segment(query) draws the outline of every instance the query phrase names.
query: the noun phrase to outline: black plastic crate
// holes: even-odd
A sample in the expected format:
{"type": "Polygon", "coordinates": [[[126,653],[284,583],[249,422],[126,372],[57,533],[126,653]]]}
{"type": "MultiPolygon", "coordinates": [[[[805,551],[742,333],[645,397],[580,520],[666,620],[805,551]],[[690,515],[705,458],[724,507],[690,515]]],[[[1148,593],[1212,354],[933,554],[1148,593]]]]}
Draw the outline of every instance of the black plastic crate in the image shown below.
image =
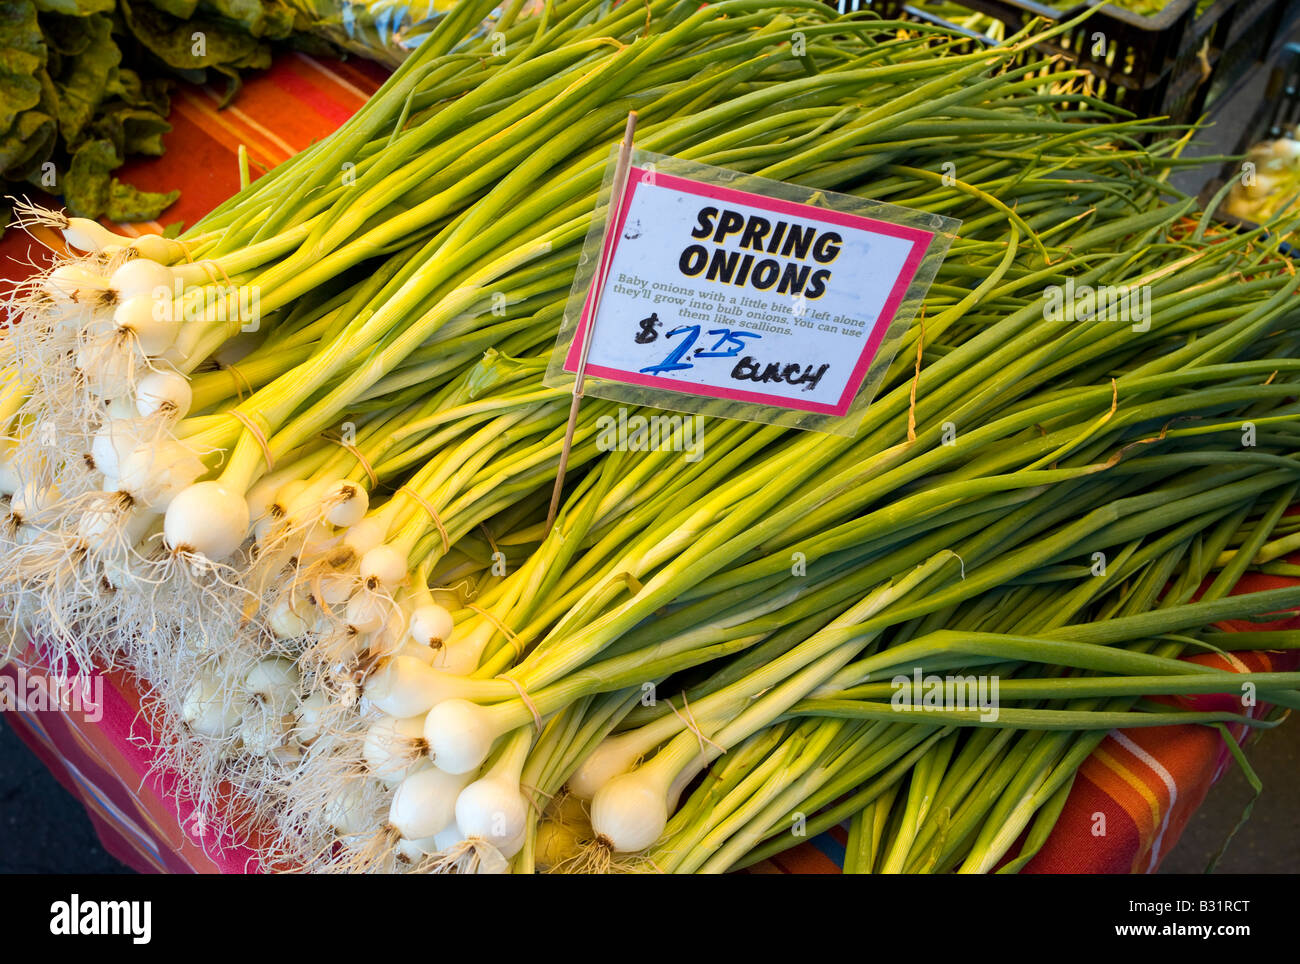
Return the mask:
{"type": "MultiPolygon", "coordinates": [[[[1102,99],[1144,117],[1166,116],[1179,123],[1196,121],[1217,95],[1264,55],[1290,13],[1300,12],[1300,5],[1288,0],[1216,0],[1198,12],[1198,0],[1174,0],[1156,15],[1146,16],[1104,5],[1076,27],[1042,44],[1044,52],[1063,55],[1086,69],[1096,78],[1094,93],[1102,99]]],[[[1030,0],[952,0],[952,4],[1003,22],[1008,34],[1017,32],[1035,17],[1054,22],[1073,19],[1098,4],[1092,0],[1059,10],[1030,0]]],[[[925,9],[897,0],[839,0],[834,5],[846,12],[870,9],[887,18],[913,16],[925,9]]]]}
{"type": "Polygon", "coordinates": [[[1226,14],[1215,32],[1213,42],[1217,52],[1207,102],[1212,105],[1216,98],[1227,90],[1247,71],[1263,60],[1291,19],[1300,12],[1300,5],[1291,0],[1240,0],[1226,14]]]}
{"type": "MultiPolygon", "coordinates": [[[[1243,131],[1233,151],[1238,156],[1246,155],[1256,143],[1287,137],[1295,138],[1300,120],[1300,43],[1287,43],[1278,53],[1258,105],[1243,131]]],[[[1218,176],[1205,185],[1199,196],[1202,207],[1207,206],[1229,180],[1239,177],[1242,172],[1240,159],[1234,159],[1225,163],[1218,176]]],[[[1229,214],[1220,206],[1213,215],[1214,220],[1227,226],[1251,229],[1258,227],[1256,223],[1229,214]]],[[[1300,258],[1300,251],[1294,243],[1284,243],[1281,247],[1282,252],[1293,258],[1300,258]]]]}
{"type": "Polygon", "coordinates": [[[1283,47],[1272,70],[1265,90],[1252,122],[1248,125],[1237,152],[1244,154],[1255,142],[1274,139],[1283,136],[1294,136],[1295,129],[1300,123],[1300,43],[1289,43],[1283,47]]]}

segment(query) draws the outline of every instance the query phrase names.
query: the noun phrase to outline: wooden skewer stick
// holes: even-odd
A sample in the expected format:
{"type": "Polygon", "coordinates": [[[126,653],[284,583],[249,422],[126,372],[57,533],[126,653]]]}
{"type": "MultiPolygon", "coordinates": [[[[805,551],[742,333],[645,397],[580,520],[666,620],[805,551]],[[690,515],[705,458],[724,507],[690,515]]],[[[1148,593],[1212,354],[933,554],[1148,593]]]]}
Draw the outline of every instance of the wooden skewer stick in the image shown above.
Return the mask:
{"type": "Polygon", "coordinates": [[[584,391],[585,373],[590,347],[590,343],[612,257],[611,232],[617,228],[617,221],[628,179],[637,115],[634,111],[629,113],[611,187],[611,199],[601,247],[600,261],[593,276],[587,302],[591,307],[587,324],[580,332],[580,353],[575,375],[571,405],[556,478],[548,513],[545,531],[549,535],[558,511],[579,410],[584,391]]]}

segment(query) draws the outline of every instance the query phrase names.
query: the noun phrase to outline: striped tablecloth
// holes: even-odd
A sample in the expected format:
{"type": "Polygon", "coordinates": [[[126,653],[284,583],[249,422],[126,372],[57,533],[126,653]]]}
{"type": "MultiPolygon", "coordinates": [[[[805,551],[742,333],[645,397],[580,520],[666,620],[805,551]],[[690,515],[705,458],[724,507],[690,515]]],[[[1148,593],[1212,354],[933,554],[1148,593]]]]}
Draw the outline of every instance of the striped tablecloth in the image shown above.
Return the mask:
{"type": "MultiPolygon", "coordinates": [[[[254,174],[274,166],[334,129],[357,109],[383,80],[384,70],[363,61],[327,61],[299,53],[282,54],[268,72],[249,78],[234,105],[219,111],[219,89],[182,86],[175,95],[164,157],[133,161],[118,176],[146,190],[181,189],[181,197],[158,223],[117,226],[126,234],[156,231],[177,220],[189,225],[239,187],[237,147],[245,145],[254,174]]],[[[148,729],[138,714],[138,698],[130,679],[118,674],[105,675],[101,707],[89,714],[54,709],[2,714],[63,785],[83,801],[106,848],[123,862],[143,872],[244,872],[258,869],[255,854],[241,847],[219,847],[171,778],[152,772],[148,729]]],[[[1055,829],[1025,873],[1152,873],[1176,842],[1188,820],[1231,759],[1217,729],[1187,725],[1112,733],[1083,765],[1055,829]],[[1105,816],[1105,836],[1094,835],[1098,813],[1105,816]]],[[[823,873],[839,871],[846,835],[838,828],[752,869],[771,873],[823,873]]],[[[1300,654],[1250,653],[1238,657],[1198,656],[1196,660],[1251,671],[1290,670],[1300,665],[1300,654]]],[[[12,230],[0,242],[1,275],[12,279],[29,257],[30,238],[12,230]]],[[[1241,708],[1232,697],[1201,697],[1185,700],[1190,705],[1241,708]]],[[[1251,576],[1240,588],[1258,590],[1285,584],[1277,577],[1251,576]]],[[[1270,628],[1300,628],[1298,620],[1270,628]]],[[[0,672],[15,676],[12,665],[0,672]]]]}

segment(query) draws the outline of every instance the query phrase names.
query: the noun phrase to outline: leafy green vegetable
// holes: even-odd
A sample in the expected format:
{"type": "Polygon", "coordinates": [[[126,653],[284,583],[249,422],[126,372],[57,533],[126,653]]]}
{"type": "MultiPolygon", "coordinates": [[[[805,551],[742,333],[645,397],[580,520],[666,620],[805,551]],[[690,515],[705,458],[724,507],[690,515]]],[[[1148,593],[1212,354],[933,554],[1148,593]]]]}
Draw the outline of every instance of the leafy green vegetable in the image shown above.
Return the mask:
{"type": "Polygon", "coordinates": [[[111,41],[112,26],[108,16],[95,15],[86,19],[89,28],[90,42],[82,52],[72,57],[65,58],[58,76],[52,76],[59,94],[58,111],[60,131],[65,142],[69,144],[80,143],[83,131],[90,122],[100,104],[111,74],[118,67],[122,53],[111,41]]]}
{"type": "Polygon", "coordinates": [[[123,162],[111,142],[106,140],[95,140],[83,144],[72,157],[67,176],[61,179],[65,204],[82,216],[94,218],[101,216],[108,207],[110,187],[110,173],[123,162]]]}
{"type": "MultiPolygon", "coordinates": [[[[273,41],[320,53],[337,53],[322,25],[324,0],[103,0],[0,0],[0,178],[61,195],[65,206],[77,216],[135,220],[156,218],[177,194],[140,191],[115,179],[112,174],[130,155],[162,155],[174,78],[205,84],[217,74],[229,80],[223,106],[239,91],[241,71],[269,67],[273,41]]],[[[339,16],[376,17],[369,0],[329,0],[339,16]]],[[[0,193],[24,194],[23,187],[0,187],[0,193]]],[[[435,7],[441,0],[417,0],[435,7]]]]}
{"type": "Polygon", "coordinates": [[[30,110],[23,113],[16,123],[4,134],[0,136],[0,172],[7,180],[25,180],[52,151],[57,135],[57,125],[54,117],[38,110],[30,110]]]}
{"type": "Polygon", "coordinates": [[[153,112],[124,105],[105,115],[97,126],[101,131],[108,127],[115,133],[120,131],[121,141],[119,147],[121,153],[160,156],[165,152],[161,136],[171,130],[170,125],[153,112]]]}
{"type": "Polygon", "coordinates": [[[256,38],[222,21],[199,16],[183,21],[162,12],[146,3],[130,3],[120,0],[120,6],[124,19],[141,43],[168,65],[180,69],[197,69],[219,66],[239,68],[270,66],[270,48],[256,38]]]}
{"type": "Polygon", "coordinates": [[[205,83],[209,70],[230,79],[226,101],[238,90],[240,71],[270,66],[270,41],[289,37],[294,27],[293,12],[277,0],[0,0],[0,177],[62,195],[64,204],[77,216],[135,220],[155,219],[177,196],[177,192],[143,192],[111,176],[129,155],[162,155],[170,105],[170,76],[205,83]]]}
{"type": "Polygon", "coordinates": [[[67,56],[76,56],[82,53],[90,46],[95,34],[95,23],[103,19],[96,17],[67,16],[50,13],[40,19],[40,30],[50,51],[67,56]]]}
{"type": "Polygon", "coordinates": [[[42,41],[34,7],[28,0],[17,0],[13,3],[0,4],[0,130],[10,130],[19,114],[37,106],[41,97],[41,85],[36,75],[46,63],[46,51],[42,41]]]}
{"type": "Polygon", "coordinates": [[[198,6],[198,0],[148,0],[154,7],[179,19],[188,19],[193,16],[198,6]]]}
{"type": "Polygon", "coordinates": [[[98,139],[84,143],[73,156],[67,174],[60,179],[66,204],[71,210],[83,212],[81,216],[96,218],[106,215],[114,221],[136,221],[153,219],[180,195],[175,191],[160,193],[143,191],[123,183],[111,176],[111,172],[121,165],[124,159],[110,139],[98,139]]]}
{"type": "Polygon", "coordinates": [[[172,204],[180,194],[176,190],[164,193],[143,191],[113,178],[110,187],[109,201],[106,213],[109,218],[115,221],[124,222],[151,220],[157,217],[160,212],[172,204]]]}
{"type": "Polygon", "coordinates": [[[35,0],[36,9],[41,12],[55,13],[73,16],[86,16],[97,13],[107,13],[112,11],[116,0],[35,0]]]}
{"type": "Polygon", "coordinates": [[[202,9],[240,24],[254,37],[270,39],[282,39],[290,36],[294,21],[293,13],[287,7],[265,3],[260,0],[205,0],[199,5],[202,9]]]}
{"type": "Polygon", "coordinates": [[[232,79],[221,105],[226,106],[239,89],[238,69],[263,69],[270,66],[270,46],[228,22],[203,16],[182,20],[163,12],[147,3],[129,3],[125,0],[119,0],[123,19],[141,44],[164,63],[178,71],[194,71],[209,68],[232,79]]]}

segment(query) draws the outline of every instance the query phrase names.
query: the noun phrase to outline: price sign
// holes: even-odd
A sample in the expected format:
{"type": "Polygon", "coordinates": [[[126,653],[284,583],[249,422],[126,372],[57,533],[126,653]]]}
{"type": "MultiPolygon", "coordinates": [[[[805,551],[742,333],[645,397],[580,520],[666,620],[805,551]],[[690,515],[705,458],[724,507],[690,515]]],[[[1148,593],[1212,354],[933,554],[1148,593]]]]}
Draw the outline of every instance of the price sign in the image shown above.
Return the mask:
{"type": "Polygon", "coordinates": [[[588,394],[670,409],[717,414],[849,434],[889,362],[952,237],[957,222],[931,214],[785,184],[637,151],[609,231],[592,232],[586,271],[580,271],[547,383],[557,385],[579,369],[584,345],[587,351],[588,394]],[[591,278],[602,274],[605,282],[592,290],[591,278]]]}

